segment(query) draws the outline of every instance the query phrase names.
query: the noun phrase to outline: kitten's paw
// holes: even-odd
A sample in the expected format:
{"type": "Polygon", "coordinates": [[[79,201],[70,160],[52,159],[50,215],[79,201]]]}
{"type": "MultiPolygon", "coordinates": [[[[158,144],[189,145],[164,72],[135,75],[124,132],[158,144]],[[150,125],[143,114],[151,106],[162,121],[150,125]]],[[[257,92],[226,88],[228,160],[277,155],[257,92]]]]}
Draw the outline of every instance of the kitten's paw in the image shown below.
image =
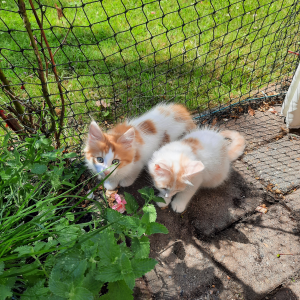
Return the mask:
{"type": "Polygon", "coordinates": [[[104,187],[108,190],[114,190],[116,189],[118,185],[117,183],[114,183],[107,181],[104,182],[104,187]]]}
{"type": "Polygon", "coordinates": [[[167,207],[169,204],[166,200],[166,203],[160,202],[155,203],[158,205],[156,206],[159,206],[161,208],[167,207]]]}
{"type": "Polygon", "coordinates": [[[124,179],[120,181],[120,186],[125,187],[126,187],[130,186],[134,183],[135,179],[129,178],[128,179],[124,179]]]}
{"type": "Polygon", "coordinates": [[[182,213],[186,208],[186,204],[182,201],[179,199],[175,199],[171,204],[173,210],[178,213],[182,213]]]}

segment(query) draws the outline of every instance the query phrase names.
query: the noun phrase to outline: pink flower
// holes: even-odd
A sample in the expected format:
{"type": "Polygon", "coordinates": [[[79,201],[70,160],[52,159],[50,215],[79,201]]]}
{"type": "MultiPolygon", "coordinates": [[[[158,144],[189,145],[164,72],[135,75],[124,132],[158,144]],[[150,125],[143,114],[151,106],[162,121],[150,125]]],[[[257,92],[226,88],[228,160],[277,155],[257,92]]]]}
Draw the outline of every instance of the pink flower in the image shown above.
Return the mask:
{"type": "Polygon", "coordinates": [[[115,194],[115,199],[117,203],[118,204],[116,204],[111,208],[115,210],[116,210],[121,213],[124,213],[126,209],[125,207],[125,203],[126,205],[127,203],[126,201],[121,199],[121,197],[117,194],[115,194]]]}

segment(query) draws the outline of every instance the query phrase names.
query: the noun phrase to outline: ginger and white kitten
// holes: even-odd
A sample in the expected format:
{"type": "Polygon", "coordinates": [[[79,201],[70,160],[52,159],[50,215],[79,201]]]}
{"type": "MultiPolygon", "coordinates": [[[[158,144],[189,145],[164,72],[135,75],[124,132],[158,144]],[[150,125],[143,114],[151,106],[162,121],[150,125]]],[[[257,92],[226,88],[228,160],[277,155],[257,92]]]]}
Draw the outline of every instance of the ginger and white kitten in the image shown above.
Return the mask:
{"type": "Polygon", "coordinates": [[[178,104],[159,104],[148,112],[139,117],[123,123],[119,124],[114,128],[105,133],[99,127],[95,121],[91,122],[89,130],[87,142],[84,150],[87,165],[89,169],[98,174],[98,178],[102,179],[114,170],[110,177],[104,182],[104,187],[109,190],[113,190],[119,185],[124,187],[129,186],[134,182],[143,168],[147,163],[151,157],[154,151],[160,148],[164,144],[177,139],[184,134],[196,128],[190,115],[186,108],[182,105],[178,104]]]}
{"type": "Polygon", "coordinates": [[[245,147],[245,138],[237,132],[228,130],[220,132],[208,128],[194,131],[184,136],[180,141],[176,141],[165,145],[153,154],[152,158],[147,165],[156,187],[160,192],[160,196],[163,197],[166,203],[156,203],[161,207],[165,207],[171,202],[172,196],[176,195],[171,205],[174,211],[179,213],[183,212],[192,197],[200,187],[207,187],[211,188],[219,186],[229,177],[230,163],[235,160],[242,154],[245,147]],[[229,145],[225,138],[233,140],[229,145]]]}

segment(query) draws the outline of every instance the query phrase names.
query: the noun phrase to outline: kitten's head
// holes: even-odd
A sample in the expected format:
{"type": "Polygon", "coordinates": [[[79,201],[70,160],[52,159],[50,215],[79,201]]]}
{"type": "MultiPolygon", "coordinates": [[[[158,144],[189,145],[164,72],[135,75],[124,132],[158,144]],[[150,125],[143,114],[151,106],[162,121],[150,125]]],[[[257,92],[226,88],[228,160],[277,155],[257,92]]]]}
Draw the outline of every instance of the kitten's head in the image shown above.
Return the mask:
{"type": "Polygon", "coordinates": [[[116,165],[118,168],[113,172],[112,177],[123,168],[134,161],[136,151],[134,147],[135,131],[132,127],[125,124],[119,124],[107,134],[103,132],[94,120],[90,125],[86,146],[84,150],[87,164],[90,169],[99,174],[102,178],[106,176],[114,170],[116,165]]]}
{"type": "Polygon", "coordinates": [[[184,155],[180,154],[180,156],[174,156],[173,158],[171,154],[169,158],[154,159],[150,161],[148,165],[149,171],[153,179],[155,186],[160,192],[160,196],[166,198],[171,198],[176,194],[185,190],[187,186],[192,185],[193,177],[199,174],[204,168],[204,164],[200,161],[193,161],[184,155]]]}

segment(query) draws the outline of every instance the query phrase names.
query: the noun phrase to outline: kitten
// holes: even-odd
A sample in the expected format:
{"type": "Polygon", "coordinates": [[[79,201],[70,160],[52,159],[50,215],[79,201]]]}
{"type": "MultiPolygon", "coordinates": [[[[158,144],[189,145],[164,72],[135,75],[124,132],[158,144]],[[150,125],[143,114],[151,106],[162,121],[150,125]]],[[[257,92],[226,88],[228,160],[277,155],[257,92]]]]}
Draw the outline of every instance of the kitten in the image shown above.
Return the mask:
{"type": "Polygon", "coordinates": [[[109,190],[113,190],[119,185],[124,187],[129,186],[134,182],[143,168],[147,163],[151,157],[154,151],[160,148],[164,144],[177,139],[184,134],[196,128],[190,115],[186,108],[182,105],[178,104],[159,104],[148,112],[139,117],[120,124],[106,133],[103,132],[94,120],[90,125],[87,142],[84,150],[87,165],[89,169],[98,174],[99,178],[102,179],[114,170],[114,171],[104,183],[104,187],[109,190]]]}
{"type": "Polygon", "coordinates": [[[165,207],[171,202],[172,196],[176,195],[171,205],[174,211],[179,213],[183,212],[192,197],[200,187],[216,187],[222,184],[229,175],[230,167],[230,163],[238,158],[242,154],[245,147],[245,142],[244,137],[237,132],[228,130],[221,132],[206,128],[189,133],[180,140],[165,145],[153,154],[152,158],[147,165],[156,187],[160,192],[160,196],[163,197],[166,203],[156,203],[161,207],[165,207]],[[229,145],[225,138],[229,138],[233,141],[229,145]]]}

